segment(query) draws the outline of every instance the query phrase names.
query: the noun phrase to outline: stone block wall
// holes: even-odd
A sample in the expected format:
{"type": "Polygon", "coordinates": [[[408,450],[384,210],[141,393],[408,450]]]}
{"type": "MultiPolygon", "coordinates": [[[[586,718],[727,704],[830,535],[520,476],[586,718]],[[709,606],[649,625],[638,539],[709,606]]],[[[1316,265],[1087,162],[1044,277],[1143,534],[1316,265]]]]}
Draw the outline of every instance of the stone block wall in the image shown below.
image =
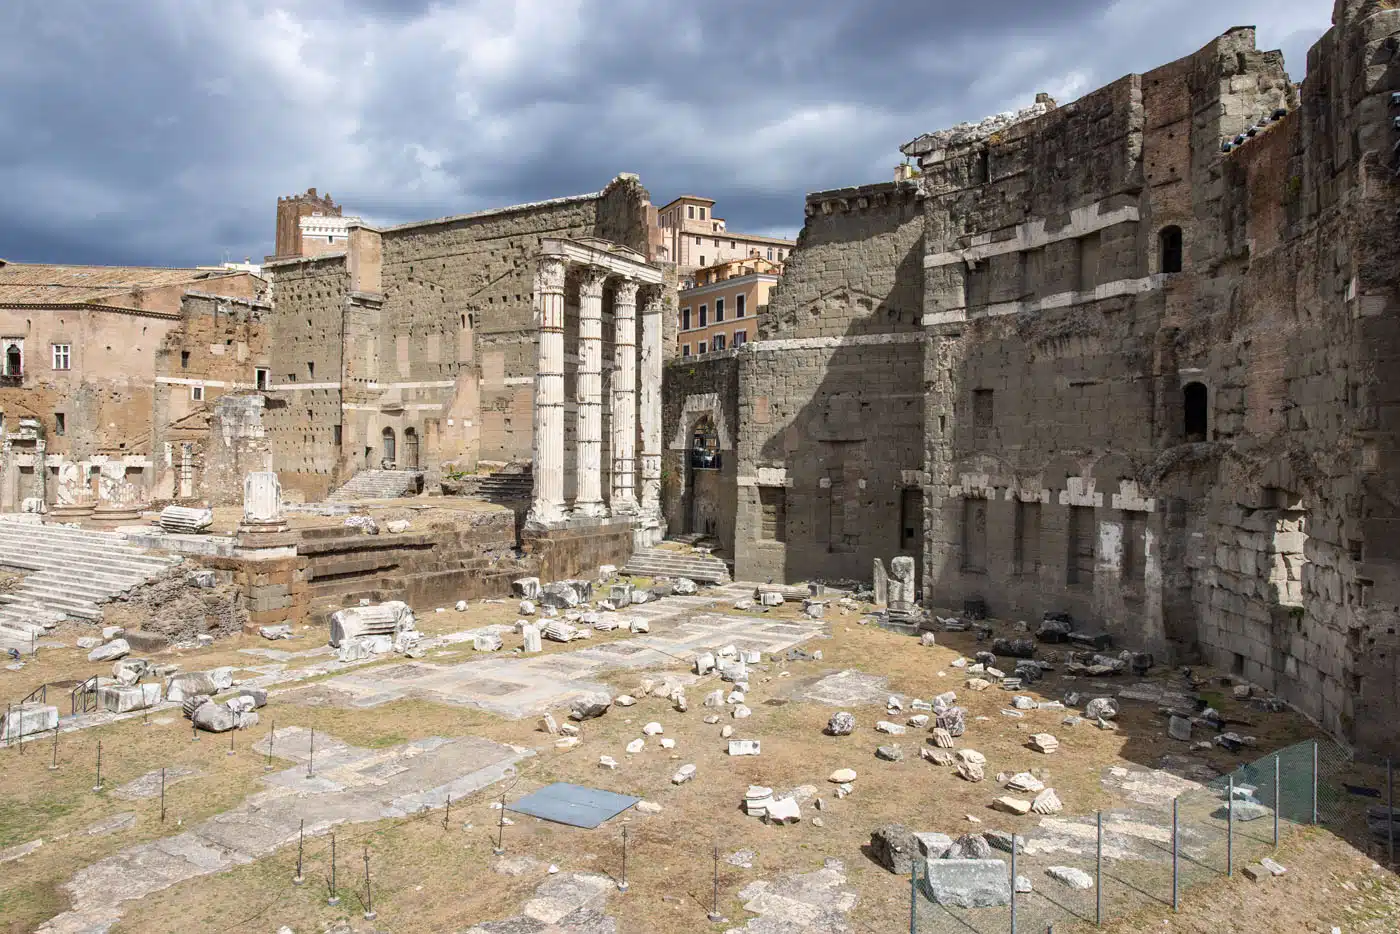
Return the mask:
{"type": "Polygon", "coordinates": [[[1013,118],[926,135],[904,149],[920,159],[912,220],[888,207],[904,198],[896,185],[810,195],[807,223],[759,340],[739,354],[739,464],[735,551],[739,577],[868,576],[869,556],[889,557],[891,544],[869,545],[888,526],[887,483],[915,481],[925,602],[953,610],[975,596],[999,616],[1030,618],[1054,609],[1166,658],[1206,661],[1274,690],[1341,738],[1372,754],[1400,740],[1400,505],[1396,407],[1400,402],[1400,242],[1393,225],[1400,199],[1397,171],[1400,11],[1374,0],[1337,0],[1333,28],[1312,48],[1302,91],[1289,82],[1279,53],[1256,50],[1252,28],[1235,28],[1184,59],[1113,83],[1061,108],[1046,99],[1013,118]],[[832,532],[849,520],[822,491],[852,478],[875,490],[853,529],[854,559],[832,552],[832,532]]]}
{"type": "Polygon", "coordinates": [[[601,566],[608,563],[622,569],[633,551],[633,524],[629,519],[603,520],[588,524],[577,522],[568,528],[525,532],[522,537],[522,546],[535,575],[546,581],[578,578],[593,579],[601,566]]]}
{"type": "Polygon", "coordinates": [[[892,183],[809,195],[807,223],[760,325],[759,338],[738,350],[738,458],[734,553],[737,577],[748,579],[865,579],[874,559],[921,551],[921,537],[915,534],[922,464],[923,386],[921,307],[923,219],[914,183],[892,183]]]}

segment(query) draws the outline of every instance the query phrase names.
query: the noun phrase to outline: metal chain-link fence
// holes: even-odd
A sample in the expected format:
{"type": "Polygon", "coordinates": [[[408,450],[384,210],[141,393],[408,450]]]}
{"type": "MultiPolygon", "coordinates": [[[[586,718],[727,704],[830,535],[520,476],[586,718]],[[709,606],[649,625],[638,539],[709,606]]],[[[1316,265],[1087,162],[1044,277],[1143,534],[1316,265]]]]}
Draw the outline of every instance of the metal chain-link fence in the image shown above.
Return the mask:
{"type": "Polygon", "coordinates": [[[1300,827],[1319,825],[1386,863],[1400,832],[1388,819],[1394,791],[1389,770],[1360,770],[1341,746],[1325,741],[1307,741],[1277,751],[1156,806],[1128,807],[1087,816],[1047,819],[1011,853],[1005,843],[981,866],[949,866],[945,860],[916,860],[910,882],[910,934],[942,932],[997,934],[1068,929],[1077,924],[1091,926],[1146,909],[1174,911],[1186,890],[1244,872],[1270,872],[1268,861],[1286,835],[1300,827]]]}

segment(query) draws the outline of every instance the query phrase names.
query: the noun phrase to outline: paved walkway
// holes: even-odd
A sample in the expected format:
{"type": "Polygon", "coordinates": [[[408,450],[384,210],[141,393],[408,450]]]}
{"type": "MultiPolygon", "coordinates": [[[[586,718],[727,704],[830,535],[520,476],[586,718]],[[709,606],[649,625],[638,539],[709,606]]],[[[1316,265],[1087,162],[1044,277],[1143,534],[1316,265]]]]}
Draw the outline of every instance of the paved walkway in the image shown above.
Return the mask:
{"type": "MultiPolygon", "coordinates": [[[[268,790],[252,795],[240,805],[180,834],[127,848],[79,871],[66,885],[73,907],[38,928],[44,934],[100,934],[120,920],[126,903],[199,876],[217,873],[252,862],[296,841],[302,819],[308,836],[324,835],[337,825],[406,816],[427,807],[441,806],[449,793],[455,800],[513,774],[514,764],[534,753],[528,750],[471,737],[455,739],[429,738],[384,751],[352,747],[326,734],[316,733],[313,775],[308,776],[310,732],[298,727],[285,727],[276,732],[274,753],[299,765],[263,778],[268,790]]],[[[266,753],[266,739],[252,748],[266,753]]]]}

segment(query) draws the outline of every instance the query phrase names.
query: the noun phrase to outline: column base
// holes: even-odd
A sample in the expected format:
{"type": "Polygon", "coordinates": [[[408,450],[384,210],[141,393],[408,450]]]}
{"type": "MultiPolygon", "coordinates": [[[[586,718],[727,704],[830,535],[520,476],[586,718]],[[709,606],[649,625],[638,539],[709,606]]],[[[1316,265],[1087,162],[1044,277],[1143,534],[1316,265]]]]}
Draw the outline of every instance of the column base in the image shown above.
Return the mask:
{"type": "Polygon", "coordinates": [[[50,518],[62,521],[73,521],[91,517],[95,509],[94,504],[66,504],[50,506],[47,514],[50,518]]]}
{"type": "Polygon", "coordinates": [[[91,517],[93,521],[113,523],[120,522],[132,522],[140,520],[143,510],[143,506],[105,506],[99,505],[93,511],[91,517]]]}
{"type": "Polygon", "coordinates": [[[285,521],[279,519],[270,521],[242,521],[237,528],[238,535],[249,534],[256,535],[281,533],[289,530],[285,521]]]}
{"type": "Polygon", "coordinates": [[[572,510],[572,515],[575,517],[595,519],[608,517],[609,513],[607,505],[601,502],[576,502],[572,510]]]}
{"type": "Polygon", "coordinates": [[[568,512],[560,504],[546,503],[535,501],[527,515],[525,527],[532,530],[545,530],[559,527],[568,521],[568,512]]]}

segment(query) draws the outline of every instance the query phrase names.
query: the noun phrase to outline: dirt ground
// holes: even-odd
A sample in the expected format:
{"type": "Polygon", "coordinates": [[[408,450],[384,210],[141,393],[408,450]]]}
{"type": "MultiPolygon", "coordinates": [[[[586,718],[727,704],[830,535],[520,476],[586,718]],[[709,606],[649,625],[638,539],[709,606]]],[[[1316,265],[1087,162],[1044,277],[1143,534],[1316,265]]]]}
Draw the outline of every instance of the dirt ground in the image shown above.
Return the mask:
{"type": "MultiPolygon", "coordinates": [[[[863,625],[855,614],[831,615],[829,636],[803,646],[823,653],[821,661],[765,661],[750,678],[749,718],[706,724],[702,698],[721,683],[713,677],[688,688],[689,713],[677,713],[664,698],[647,697],[581,725],[583,743],[564,751],[531,720],[510,721],[470,708],[407,700],[364,710],[323,704],[315,679],[275,689],[258,727],[226,736],[191,737],[188,722],[169,712],[60,736],[57,771],[47,741],[0,751],[0,849],[42,838],[45,843],[29,856],[0,865],[0,932],[29,931],[67,905],[62,883],[81,866],[228,809],[259,789],[266,759],[249,748],[275,725],[311,727],[352,744],[378,749],[432,736],[479,736],[534,749],[514,784],[494,786],[454,805],[446,828],[441,809],[415,817],[346,826],[337,838],[340,906],[327,906],[328,840],[319,837],[306,844],[306,886],[293,887],[297,847],[222,874],[190,880],[128,905],[117,931],[322,931],[341,921],[356,931],[453,931],[516,914],[542,877],[494,872],[499,795],[513,797],[558,780],[639,796],[662,807],[654,816],[632,811],[589,831],[515,815],[503,831],[506,852],[562,868],[622,876],[622,827],[627,827],[629,891],[606,902],[620,932],[729,930],[747,919],[737,892],[752,880],[819,868],[826,856],[841,859],[860,900],[848,922],[854,932],[908,930],[910,886],[865,855],[872,830],[891,821],[954,835],[990,829],[1025,831],[1040,819],[994,812],[995,773],[1041,768],[1071,815],[1115,804],[1100,780],[1106,765],[1152,768],[1169,748],[1163,718],[1150,703],[1123,703],[1116,730],[1061,725],[1062,711],[1032,711],[1018,721],[1000,715],[1010,697],[1003,691],[967,692],[952,659],[980,648],[969,634],[940,634],[937,647],[863,625]],[[887,676],[890,692],[927,699],[951,688],[968,712],[968,733],[956,745],[986,754],[988,781],[973,785],[920,758],[924,730],[892,738],[872,729],[887,714],[883,703],[851,707],[859,726],[852,736],[828,737],[822,730],[835,709],[798,697],[821,676],[847,669],[887,676]],[[799,824],[775,827],[742,814],[741,803],[750,783],[783,791],[814,785],[825,807],[807,801],[799,824]],[[114,787],[162,767],[191,769],[198,774],[170,787],[164,824],[157,799],[116,800],[114,787]],[[719,908],[731,923],[708,923],[717,845],[722,856],[752,849],[751,869],[719,862],[719,908]],[[659,722],[677,747],[667,752],[652,738],[637,756],[623,750],[649,720],[659,722]],[[719,733],[732,724],[735,738],[762,740],[760,757],[729,758],[719,733]],[[858,771],[854,794],[839,801],[826,777],[846,766],[858,771]],[[1062,747],[1048,758],[1025,746],[1030,732],[1053,731],[1062,747]],[[376,922],[361,920],[365,852],[369,852],[376,922]],[[93,823],[120,813],[136,814],[134,827],[90,836],[93,823]],[[898,763],[875,759],[876,746],[898,741],[906,754],[898,763]],[[671,773],[687,762],[698,766],[695,780],[674,786],[671,773]],[[98,741],[102,744],[103,791],[94,792],[98,741]],[[599,768],[602,754],[616,758],[618,770],[599,768]]],[[[1118,921],[1104,930],[1214,932],[1395,931],[1400,889],[1393,874],[1327,831],[1308,831],[1287,839],[1279,857],[1290,872],[1260,884],[1237,878],[1187,892],[1180,915],[1158,910],[1118,921]]],[[[1238,756],[1215,747],[1198,755],[1219,772],[1316,734],[1293,714],[1263,714],[1235,702],[1226,686],[1204,689],[1223,714],[1249,720],[1259,746],[1238,756]]],[[[251,646],[296,651],[324,644],[324,631],[302,629],[294,640],[272,642],[244,635],[207,648],[158,656],[190,670],[265,662],[237,651],[251,646]]],[[[5,696],[16,700],[38,682],[80,679],[104,669],[73,648],[46,650],[21,672],[0,672],[5,696]]],[[[476,602],[464,613],[419,611],[420,628],[432,634],[515,620],[515,605],[476,602]]],[[[627,672],[609,678],[613,691],[637,694],[640,680],[660,672],[627,672]]],[[[1022,693],[1058,701],[1067,684],[1053,675],[1022,693]]],[[[427,661],[471,660],[469,643],[449,655],[427,661]]],[[[1357,782],[1376,782],[1377,775],[1358,768],[1357,782]]],[[[589,645],[628,635],[598,633],[589,645]]],[[[550,652],[578,648],[545,643],[550,652]]],[[[792,616],[786,606],[769,617],[792,616]]]]}

